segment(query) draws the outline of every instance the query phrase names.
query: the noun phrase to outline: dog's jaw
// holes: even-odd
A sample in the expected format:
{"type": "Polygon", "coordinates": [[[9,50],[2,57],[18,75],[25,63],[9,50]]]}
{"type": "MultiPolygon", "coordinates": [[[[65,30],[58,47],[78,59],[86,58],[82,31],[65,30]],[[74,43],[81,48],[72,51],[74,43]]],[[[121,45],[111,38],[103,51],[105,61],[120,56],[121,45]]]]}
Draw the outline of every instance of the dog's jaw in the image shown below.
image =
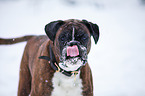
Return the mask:
{"type": "Polygon", "coordinates": [[[55,72],[57,73],[54,73],[54,76],[52,80],[54,90],[53,88],[53,90],[51,96],[82,96],[82,86],[83,88],[82,84],[82,80],[80,78],[80,72],[79,74],[75,76],[73,75],[70,77],[66,76],[59,72],[55,72]]]}
{"type": "Polygon", "coordinates": [[[68,46],[64,46],[66,47],[62,50],[62,56],[61,54],[59,66],[63,69],[67,71],[75,71],[81,67],[81,66],[85,65],[85,64],[87,61],[87,49],[85,47],[81,46],[79,46],[79,51],[80,55],[79,56],[75,56],[68,58],[67,54],[67,50],[68,46]]]}
{"type": "Polygon", "coordinates": [[[83,66],[83,61],[80,59],[76,57],[77,58],[74,58],[67,60],[62,63],[59,63],[59,66],[63,69],[67,71],[74,71],[80,68],[80,66],[83,66]],[[74,63],[73,64],[73,62],[74,62],[74,63]]]}

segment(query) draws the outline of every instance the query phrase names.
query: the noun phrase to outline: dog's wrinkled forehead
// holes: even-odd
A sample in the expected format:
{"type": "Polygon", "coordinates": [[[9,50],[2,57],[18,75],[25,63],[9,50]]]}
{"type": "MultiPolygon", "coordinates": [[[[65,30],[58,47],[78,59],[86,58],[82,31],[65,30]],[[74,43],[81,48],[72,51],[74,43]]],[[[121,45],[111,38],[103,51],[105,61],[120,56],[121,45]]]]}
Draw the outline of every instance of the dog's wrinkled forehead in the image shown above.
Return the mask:
{"type": "Polygon", "coordinates": [[[58,34],[71,33],[71,35],[74,35],[78,33],[81,35],[81,33],[86,34],[88,34],[90,37],[90,33],[86,26],[85,26],[82,24],[78,22],[67,22],[67,23],[60,27],[59,31],[58,29],[58,34]]]}

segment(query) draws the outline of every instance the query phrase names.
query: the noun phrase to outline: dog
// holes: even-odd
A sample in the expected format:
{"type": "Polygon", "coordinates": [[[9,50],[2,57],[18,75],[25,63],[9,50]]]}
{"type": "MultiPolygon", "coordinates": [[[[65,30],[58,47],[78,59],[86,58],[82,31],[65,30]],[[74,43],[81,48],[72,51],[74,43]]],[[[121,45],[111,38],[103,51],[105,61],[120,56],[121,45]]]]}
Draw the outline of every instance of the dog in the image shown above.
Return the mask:
{"type": "Polygon", "coordinates": [[[18,96],[93,96],[93,83],[91,70],[88,64],[87,57],[88,53],[90,52],[91,44],[91,37],[92,35],[95,42],[95,44],[97,44],[99,37],[99,29],[98,25],[93,23],[86,20],[69,19],[69,20],[62,21],[62,20],[55,21],[48,23],[45,27],[46,37],[45,35],[39,36],[26,36],[18,38],[12,39],[6,39],[0,38],[0,44],[12,44],[24,41],[28,41],[27,42],[23,55],[20,68],[20,72],[18,92],[18,96]]]}

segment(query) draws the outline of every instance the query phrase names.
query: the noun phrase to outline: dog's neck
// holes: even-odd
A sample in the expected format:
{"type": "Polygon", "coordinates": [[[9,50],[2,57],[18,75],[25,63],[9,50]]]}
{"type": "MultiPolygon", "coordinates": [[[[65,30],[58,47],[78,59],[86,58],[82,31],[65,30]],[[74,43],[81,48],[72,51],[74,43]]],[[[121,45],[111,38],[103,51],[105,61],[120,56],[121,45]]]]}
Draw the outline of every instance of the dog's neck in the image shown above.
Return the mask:
{"type": "MultiPolygon", "coordinates": [[[[53,54],[56,54],[54,55],[57,63],[61,62],[60,61],[59,56],[56,52],[54,45],[54,44],[50,39],[50,45],[52,49],[53,54]]],[[[49,50],[49,49],[48,48],[48,50],[49,50]]]]}

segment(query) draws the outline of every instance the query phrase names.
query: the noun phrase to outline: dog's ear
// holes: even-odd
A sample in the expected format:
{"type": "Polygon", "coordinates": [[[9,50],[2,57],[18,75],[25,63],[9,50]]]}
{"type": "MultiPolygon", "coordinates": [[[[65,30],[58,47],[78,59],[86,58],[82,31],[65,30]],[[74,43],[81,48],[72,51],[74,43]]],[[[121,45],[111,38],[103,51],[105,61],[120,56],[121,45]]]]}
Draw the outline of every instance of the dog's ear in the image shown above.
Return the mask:
{"type": "Polygon", "coordinates": [[[55,21],[48,23],[45,27],[45,31],[47,35],[50,39],[50,40],[54,41],[56,34],[58,30],[64,23],[64,21],[60,20],[56,21],[55,21]]]}
{"type": "Polygon", "coordinates": [[[99,28],[97,24],[92,24],[94,23],[89,22],[86,20],[82,20],[82,23],[86,25],[89,30],[91,35],[93,36],[95,43],[96,45],[99,38],[99,28]]]}

